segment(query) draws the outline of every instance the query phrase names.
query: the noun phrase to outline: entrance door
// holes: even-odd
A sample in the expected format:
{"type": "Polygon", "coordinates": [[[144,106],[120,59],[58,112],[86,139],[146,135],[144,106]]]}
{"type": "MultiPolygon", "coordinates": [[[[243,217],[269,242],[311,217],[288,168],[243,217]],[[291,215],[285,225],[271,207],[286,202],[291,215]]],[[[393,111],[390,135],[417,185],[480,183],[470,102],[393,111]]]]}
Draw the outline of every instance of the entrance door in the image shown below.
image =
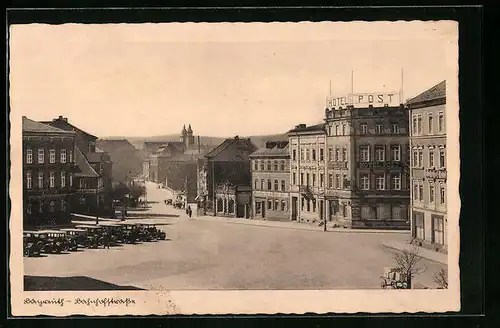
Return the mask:
{"type": "Polygon", "coordinates": [[[262,201],[261,203],[262,209],[262,218],[265,218],[266,206],[266,201],[262,201]]]}
{"type": "Polygon", "coordinates": [[[320,200],[320,206],[319,211],[320,215],[320,219],[322,220],[326,219],[324,217],[324,201],[322,200],[320,200]]]}
{"type": "Polygon", "coordinates": [[[297,197],[292,197],[292,209],[291,207],[292,211],[291,213],[292,215],[292,220],[297,220],[297,197]]]}

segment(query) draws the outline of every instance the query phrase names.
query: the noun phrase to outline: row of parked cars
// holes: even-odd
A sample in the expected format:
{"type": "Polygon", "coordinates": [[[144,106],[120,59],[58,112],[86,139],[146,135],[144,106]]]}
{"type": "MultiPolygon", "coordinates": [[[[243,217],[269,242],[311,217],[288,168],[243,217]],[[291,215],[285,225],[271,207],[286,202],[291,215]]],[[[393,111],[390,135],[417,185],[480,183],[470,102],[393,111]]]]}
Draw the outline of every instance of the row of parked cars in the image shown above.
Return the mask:
{"type": "Polygon", "coordinates": [[[124,243],[127,244],[133,244],[137,242],[148,242],[166,239],[166,233],[158,228],[153,224],[118,222],[120,223],[106,223],[108,222],[95,225],[77,225],[73,228],[69,228],[54,230],[24,231],[23,241],[24,247],[24,257],[40,256],[41,253],[48,253],[57,254],[67,251],[75,251],[81,248],[94,248],[107,247],[111,245],[124,243]]]}

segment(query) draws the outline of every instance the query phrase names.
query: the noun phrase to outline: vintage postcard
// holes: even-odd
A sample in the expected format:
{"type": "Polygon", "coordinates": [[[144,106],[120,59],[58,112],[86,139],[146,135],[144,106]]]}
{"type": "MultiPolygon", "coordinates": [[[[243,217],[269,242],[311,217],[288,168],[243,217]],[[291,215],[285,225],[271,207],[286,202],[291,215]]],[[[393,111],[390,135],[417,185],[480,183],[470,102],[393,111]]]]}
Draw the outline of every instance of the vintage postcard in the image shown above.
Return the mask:
{"type": "Polygon", "coordinates": [[[11,178],[10,255],[11,309],[14,316],[221,314],[256,314],[445,312],[460,310],[459,260],[459,173],[458,24],[452,21],[355,22],[100,24],[31,24],[10,26],[9,46],[11,178]]]}

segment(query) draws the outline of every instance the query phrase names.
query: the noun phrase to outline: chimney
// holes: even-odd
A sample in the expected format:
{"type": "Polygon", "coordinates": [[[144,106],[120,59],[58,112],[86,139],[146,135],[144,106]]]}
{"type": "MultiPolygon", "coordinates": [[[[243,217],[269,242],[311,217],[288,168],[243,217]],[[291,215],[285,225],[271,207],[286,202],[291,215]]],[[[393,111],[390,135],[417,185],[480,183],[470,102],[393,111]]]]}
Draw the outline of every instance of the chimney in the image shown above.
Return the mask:
{"type": "Polygon", "coordinates": [[[234,139],[237,140],[239,139],[239,136],[237,134],[234,139]]]}

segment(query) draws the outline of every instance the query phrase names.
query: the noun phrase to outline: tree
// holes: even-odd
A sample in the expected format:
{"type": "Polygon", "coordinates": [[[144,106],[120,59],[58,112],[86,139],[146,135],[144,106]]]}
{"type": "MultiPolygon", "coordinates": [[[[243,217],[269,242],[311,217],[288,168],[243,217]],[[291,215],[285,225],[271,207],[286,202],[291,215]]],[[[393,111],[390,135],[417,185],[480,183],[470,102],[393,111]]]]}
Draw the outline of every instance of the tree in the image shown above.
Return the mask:
{"type": "Polygon", "coordinates": [[[435,273],[434,274],[433,281],[438,285],[438,289],[447,289],[448,287],[448,278],[447,271],[443,269],[442,268],[439,272],[435,273]]]}
{"type": "Polygon", "coordinates": [[[420,255],[420,251],[419,247],[413,244],[410,244],[409,247],[400,252],[396,253],[393,258],[396,265],[396,269],[402,273],[406,276],[407,288],[410,289],[412,288],[412,279],[417,275],[425,271],[425,269],[420,266],[419,263],[422,259],[420,255]]]}

